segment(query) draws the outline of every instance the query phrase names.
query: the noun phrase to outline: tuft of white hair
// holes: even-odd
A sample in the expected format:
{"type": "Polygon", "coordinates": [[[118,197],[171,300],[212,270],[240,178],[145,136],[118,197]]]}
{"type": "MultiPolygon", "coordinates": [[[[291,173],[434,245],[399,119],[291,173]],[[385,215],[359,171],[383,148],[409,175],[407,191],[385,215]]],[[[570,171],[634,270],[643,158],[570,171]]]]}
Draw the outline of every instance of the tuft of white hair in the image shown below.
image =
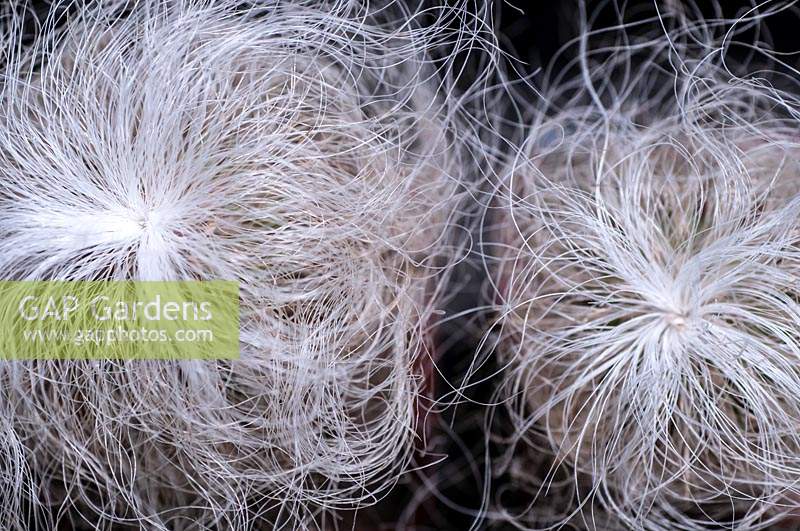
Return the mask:
{"type": "Polygon", "coordinates": [[[743,529],[768,528],[797,507],[800,493],[800,238],[800,98],[793,90],[779,88],[782,75],[795,82],[798,76],[762,43],[746,42],[751,56],[737,64],[728,53],[738,32],[762,24],[763,13],[749,13],[737,21],[696,20],[659,13],[660,34],[637,40],[618,27],[601,35],[585,29],[578,43],[577,68],[563,71],[543,93],[549,101],[535,113],[528,139],[503,180],[495,183],[491,250],[497,262],[489,269],[500,316],[491,342],[509,371],[501,394],[514,426],[508,453],[523,455],[532,449],[554,455],[550,476],[528,480],[532,504],[523,512],[497,511],[518,526],[557,526],[578,519],[584,527],[660,530],[743,529]],[[552,522],[537,520],[537,501],[545,498],[551,480],[570,469],[578,507],[552,522]]]}
{"type": "Polygon", "coordinates": [[[4,16],[0,82],[0,270],[4,279],[26,280],[236,280],[241,286],[241,359],[236,361],[36,361],[0,363],[2,406],[2,521],[5,529],[54,528],[64,522],[100,529],[123,523],[150,529],[246,529],[263,526],[318,527],[329,510],[372,504],[407,468],[416,444],[418,416],[424,381],[423,360],[432,355],[429,328],[443,281],[458,252],[451,233],[459,208],[466,130],[454,131],[460,115],[450,64],[430,57],[443,43],[464,50],[473,45],[461,6],[414,11],[397,2],[383,5],[346,1],[143,1],[135,2],[83,2],[63,16],[48,18],[28,45],[20,40],[23,4],[16,4],[4,16]]]}

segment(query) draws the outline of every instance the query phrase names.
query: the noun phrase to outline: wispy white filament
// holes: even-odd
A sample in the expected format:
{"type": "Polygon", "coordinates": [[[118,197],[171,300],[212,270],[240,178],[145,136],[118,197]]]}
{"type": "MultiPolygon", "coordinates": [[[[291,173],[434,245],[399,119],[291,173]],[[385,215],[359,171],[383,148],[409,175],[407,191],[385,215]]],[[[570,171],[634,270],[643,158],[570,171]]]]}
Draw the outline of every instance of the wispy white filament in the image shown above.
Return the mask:
{"type": "Polygon", "coordinates": [[[441,277],[453,258],[450,230],[457,214],[465,129],[453,134],[458,112],[446,63],[434,63],[427,54],[446,41],[467,48],[473,39],[459,23],[460,7],[409,12],[400,4],[370,7],[359,2],[261,1],[248,3],[190,1],[88,2],[61,19],[49,19],[32,45],[17,47],[18,18],[8,16],[0,85],[0,272],[5,279],[227,279],[241,282],[242,360],[231,362],[9,362],[1,364],[3,527],[23,529],[33,521],[47,529],[71,520],[98,529],[125,522],[146,529],[248,529],[266,526],[315,527],[328,509],[354,507],[374,501],[404,471],[415,445],[421,359],[430,356],[427,333],[441,277]]]}
{"type": "MultiPolygon", "coordinates": [[[[579,68],[566,72],[548,88],[549,106],[535,115],[528,140],[506,178],[494,187],[497,218],[492,249],[499,260],[491,271],[500,310],[497,350],[510,369],[503,393],[515,427],[510,453],[536,448],[555,455],[552,471],[570,469],[581,507],[554,522],[560,524],[576,517],[581,527],[660,530],[741,529],[769,528],[800,501],[800,131],[800,101],[793,91],[776,88],[777,82],[795,81],[800,73],[779,62],[764,43],[750,43],[746,62],[735,63],[728,52],[739,31],[760,23],[760,14],[737,21],[695,21],[661,14],[657,36],[637,40],[618,29],[601,36],[585,33],[579,43],[579,68]]],[[[504,515],[520,526],[542,526],[536,509],[554,475],[528,481],[533,502],[526,512],[504,515]]]]}

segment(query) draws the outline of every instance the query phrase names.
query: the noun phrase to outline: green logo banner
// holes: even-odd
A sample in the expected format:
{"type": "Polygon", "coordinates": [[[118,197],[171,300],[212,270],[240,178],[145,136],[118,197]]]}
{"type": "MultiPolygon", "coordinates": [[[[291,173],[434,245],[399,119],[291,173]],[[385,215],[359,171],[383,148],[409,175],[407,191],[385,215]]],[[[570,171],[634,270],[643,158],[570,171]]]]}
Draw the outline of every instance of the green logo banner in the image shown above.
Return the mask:
{"type": "Polygon", "coordinates": [[[186,281],[164,282],[112,281],[0,281],[0,359],[8,360],[99,359],[239,359],[239,284],[231,281],[186,281]]]}

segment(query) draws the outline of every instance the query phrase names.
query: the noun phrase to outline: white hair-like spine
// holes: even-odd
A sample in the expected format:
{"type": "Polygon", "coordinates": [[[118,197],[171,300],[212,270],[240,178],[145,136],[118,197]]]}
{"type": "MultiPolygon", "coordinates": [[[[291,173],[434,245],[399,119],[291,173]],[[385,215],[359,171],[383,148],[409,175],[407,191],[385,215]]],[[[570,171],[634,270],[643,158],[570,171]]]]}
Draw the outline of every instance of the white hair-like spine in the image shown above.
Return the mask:
{"type": "MultiPolygon", "coordinates": [[[[719,525],[741,529],[763,529],[782,519],[797,505],[800,474],[800,223],[798,95],[773,85],[781,76],[753,65],[771,63],[790,80],[799,75],[761,43],[746,43],[752,56],[738,65],[726,54],[740,29],[757,26],[765,14],[754,12],[736,21],[691,20],[681,13],[652,20],[664,28],[653,39],[633,39],[618,27],[601,36],[585,30],[578,44],[577,74],[560,76],[544,93],[551,103],[535,114],[527,141],[503,180],[494,184],[492,251],[497,260],[490,270],[500,317],[487,345],[494,345],[510,371],[500,397],[507,403],[515,431],[509,453],[532,448],[555,455],[554,469],[570,468],[579,507],[554,523],[537,520],[536,501],[524,513],[496,512],[522,527],[559,525],[577,518],[590,528],[597,510],[621,528],[656,530],[700,530],[719,525]]],[[[529,478],[533,498],[546,495],[548,478],[529,478]]]]}
{"type": "Polygon", "coordinates": [[[449,63],[433,62],[428,53],[444,43],[466,51],[479,40],[468,31],[464,6],[411,11],[394,2],[384,5],[339,1],[146,1],[86,3],[60,21],[48,19],[31,46],[19,46],[17,18],[9,17],[0,81],[0,270],[5,279],[141,279],[145,280],[234,279],[241,284],[242,360],[230,362],[5,361],[0,368],[6,438],[4,487],[17,494],[1,498],[5,527],[24,529],[32,519],[46,527],[68,518],[102,528],[125,522],[153,529],[244,529],[265,524],[316,527],[329,509],[358,507],[375,501],[406,469],[415,445],[422,378],[420,361],[431,354],[428,329],[445,274],[459,255],[452,233],[459,211],[468,128],[457,128],[462,113],[449,63]],[[20,513],[21,503],[31,507],[32,516],[20,513]]]}

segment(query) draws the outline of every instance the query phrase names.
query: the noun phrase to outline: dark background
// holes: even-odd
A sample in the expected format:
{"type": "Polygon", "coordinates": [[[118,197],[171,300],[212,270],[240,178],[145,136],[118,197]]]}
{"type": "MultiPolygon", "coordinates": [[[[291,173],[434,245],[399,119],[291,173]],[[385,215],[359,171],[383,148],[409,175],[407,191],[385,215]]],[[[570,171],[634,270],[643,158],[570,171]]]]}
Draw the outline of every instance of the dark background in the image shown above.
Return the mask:
{"type": "MultiPolygon", "coordinates": [[[[530,72],[547,65],[562,46],[578,36],[579,18],[579,0],[500,0],[496,10],[497,34],[503,48],[525,63],[530,72]]],[[[725,18],[735,18],[760,5],[761,10],[792,2],[777,1],[769,2],[749,0],[690,1],[676,0],[637,0],[627,1],[585,0],[587,14],[595,19],[593,27],[605,27],[618,23],[622,14],[623,20],[628,21],[656,13],[654,5],[658,5],[662,9],[671,4],[677,4],[711,18],[721,15],[725,18]]],[[[787,12],[767,18],[761,28],[768,30],[767,40],[771,40],[774,49],[785,52],[793,52],[800,49],[800,26],[796,17],[787,12]]]]}
{"type": "MultiPolygon", "coordinates": [[[[426,467],[424,474],[409,474],[374,507],[350,514],[340,515],[339,521],[329,526],[362,531],[394,529],[399,521],[416,530],[467,530],[475,523],[484,495],[486,454],[495,457],[499,449],[486,444],[485,425],[488,408],[469,402],[490,402],[499,380],[497,376],[469,389],[469,400],[464,400],[456,407],[428,417],[424,432],[428,439],[418,446],[430,448],[429,453],[417,456],[417,464],[426,467]]],[[[558,51],[579,34],[579,0],[498,0],[492,9],[500,47],[512,57],[507,64],[507,71],[529,77],[534,86],[543,81],[540,72],[553,62],[556,70],[574,56],[574,51],[567,48],[558,56],[558,51]]],[[[492,314],[471,314],[444,324],[439,331],[439,368],[442,372],[436,383],[437,397],[444,401],[453,399],[448,382],[460,383],[488,322],[492,320],[492,314]]],[[[593,19],[593,27],[603,27],[655,13],[654,1],[662,5],[682,0],[642,0],[625,2],[586,0],[586,10],[593,19]]],[[[480,262],[477,257],[460,268],[451,289],[454,294],[448,313],[453,315],[464,309],[485,305],[488,301],[481,289],[483,274],[480,262]]],[[[769,42],[776,51],[789,52],[800,49],[800,19],[788,13],[769,18],[763,26],[768,32],[760,38],[769,42]]],[[[706,16],[731,18],[753,7],[756,2],[744,0],[720,0],[720,3],[698,1],[690,4],[706,16]]],[[[492,493],[503,492],[503,501],[510,506],[525,504],[531,497],[507,484],[507,477],[494,477],[490,489],[492,493]]],[[[536,98],[534,91],[519,90],[517,105],[523,107],[536,98]]],[[[485,365],[481,374],[491,375],[498,368],[490,352],[485,354],[485,365]]],[[[52,0],[32,0],[37,12],[45,13],[52,8],[52,0]]],[[[479,521],[477,529],[510,529],[506,526],[479,521]]],[[[502,408],[497,408],[493,426],[502,433],[502,408]]]]}

